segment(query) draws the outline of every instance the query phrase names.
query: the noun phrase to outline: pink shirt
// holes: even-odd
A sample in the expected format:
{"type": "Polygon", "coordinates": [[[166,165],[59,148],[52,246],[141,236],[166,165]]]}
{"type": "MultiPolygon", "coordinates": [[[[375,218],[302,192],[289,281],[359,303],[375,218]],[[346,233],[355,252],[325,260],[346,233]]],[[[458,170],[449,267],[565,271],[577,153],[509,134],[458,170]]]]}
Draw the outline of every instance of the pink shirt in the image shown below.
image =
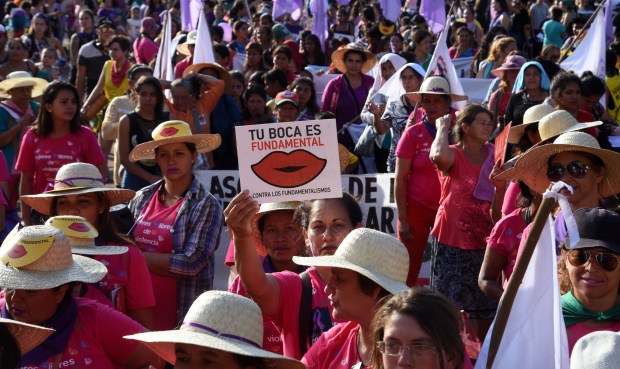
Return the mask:
{"type": "Polygon", "coordinates": [[[357,347],[357,335],[360,327],[358,323],[350,321],[345,323],[339,324],[321,335],[321,336],[311,347],[301,360],[304,365],[309,369],[322,369],[339,368],[348,369],[361,362],[357,347]]]}
{"type": "Polygon", "coordinates": [[[142,37],[135,40],[133,44],[134,55],[136,59],[136,63],[139,64],[149,65],[150,62],[154,59],[158,52],[159,48],[157,44],[154,41],[147,37],[142,37]]]}
{"type": "Polygon", "coordinates": [[[182,78],[183,76],[184,70],[190,65],[192,65],[192,57],[189,57],[189,56],[184,59],[176,64],[174,68],[174,71],[175,79],[182,78]]]}
{"type": "MultiPolygon", "coordinates": [[[[167,207],[159,201],[159,194],[161,190],[157,190],[141,214],[141,218],[139,218],[132,234],[139,248],[144,252],[151,252],[165,254],[171,254],[173,251],[172,236],[170,232],[176,218],[179,207],[183,204],[183,197],[174,205],[167,207]]],[[[175,328],[177,317],[177,305],[176,278],[173,276],[166,276],[157,274],[151,272],[151,279],[156,303],[154,311],[155,325],[155,330],[168,330],[175,328]]]]}
{"type": "Polygon", "coordinates": [[[502,207],[502,214],[508,214],[514,211],[518,207],[517,204],[518,197],[521,192],[520,188],[517,182],[510,182],[506,190],[502,207]]]}
{"type": "Polygon", "coordinates": [[[516,262],[517,254],[526,224],[520,215],[521,209],[518,208],[498,221],[492,230],[490,235],[487,239],[487,245],[508,259],[503,271],[506,282],[512,273],[516,262]]]}
{"type": "Polygon", "coordinates": [[[54,363],[58,362],[58,368],[87,369],[114,369],[123,368],[123,365],[134,352],[140,343],[136,341],[123,339],[123,336],[144,332],[144,328],[138,323],[126,316],[106,306],[88,299],[77,298],[78,314],[77,321],[65,350],[59,358],[57,354],[38,365],[26,365],[20,369],[47,369],[52,367],[57,368],[54,363]]]}
{"type": "Polygon", "coordinates": [[[396,156],[411,160],[410,176],[407,182],[407,204],[410,205],[420,206],[434,210],[437,210],[439,206],[440,192],[441,188],[436,168],[430,159],[430,148],[433,142],[433,138],[425,127],[423,123],[418,123],[405,130],[396,148],[396,156]]]}
{"type": "Polygon", "coordinates": [[[65,164],[77,162],[84,162],[99,166],[105,162],[105,158],[94,133],[90,128],[80,126],[78,133],[70,133],[62,137],[55,138],[36,135],[32,129],[28,130],[22,141],[15,167],[18,171],[35,174],[31,194],[38,194],[44,192],[48,184],[53,185],[57,171],[65,164]]]}
{"type": "Polygon", "coordinates": [[[566,328],[569,347],[569,353],[571,353],[577,340],[586,335],[594,332],[601,331],[605,331],[620,332],[620,321],[612,321],[614,322],[609,322],[610,324],[604,328],[594,328],[587,325],[587,322],[578,323],[566,328]]]}
{"type": "MultiPolygon", "coordinates": [[[[452,145],[450,147],[454,153],[454,162],[447,175],[440,173],[441,193],[440,204],[431,234],[436,237],[442,244],[467,250],[475,250],[484,249],[486,245],[485,241],[493,226],[490,214],[490,202],[477,199],[473,195],[481,168],[471,163],[459,149],[452,145]]],[[[494,154],[490,151],[490,155],[494,154]]]]}

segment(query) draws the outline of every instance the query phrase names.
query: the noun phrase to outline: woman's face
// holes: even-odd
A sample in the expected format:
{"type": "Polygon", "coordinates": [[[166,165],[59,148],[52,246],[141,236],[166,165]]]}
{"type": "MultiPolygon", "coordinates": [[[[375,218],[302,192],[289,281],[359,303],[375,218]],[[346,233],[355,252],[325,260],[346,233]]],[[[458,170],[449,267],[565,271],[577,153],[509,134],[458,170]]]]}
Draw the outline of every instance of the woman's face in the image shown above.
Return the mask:
{"type": "Polygon", "coordinates": [[[333,308],[332,315],[334,319],[357,321],[374,309],[376,302],[376,296],[370,296],[363,293],[359,283],[359,274],[351,270],[340,268],[331,268],[332,274],[325,287],[325,291],[333,308]]]}
{"type": "Polygon", "coordinates": [[[236,99],[240,99],[242,97],[244,90],[244,85],[239,80],[235,79],[234,78],[231,87],[231,96],[236,99]]]}
{"type": "Polygon", "coordinates": [[[261,55],[258,51],[254,49],[251,49],[247,51],[247,55],[248,64],[251,66],[258,66],[260,63],[261,59],[261,55]]]}
{"type": "Polygon", "coordinates": [[[540,89],[541,81],[541,73],[539,69],[535,66],[531,66],[526,69],[524,73],[524,85],[526,90],[536,90],[540,89]]]}
{"type": "Polygon", "coordinates": [[[193,172],[192,169],[193,164],[197,158],[197,152],[191,152],[185,143],[179,142],[177,143],[171,143],[158,147],[156,154],[155,159],[163,175],[166,180],[179,180],[187,178],[189,176],[191,177],[193,172]]]}
{"type": "Polygon", "coordinates": [[[462,30],[457,33],[457,40],[459,45],[470,46],[473,44],[473,37],[468,31],[462,30]]]}
{"type": "Polygon", "coordinates": [[[494,0],[491,4],[493,8],[496,12],[500,12],[501,11],[501,7],[499,3],[500,2],[495,1],[494,0]]]}
{"type": "Polygon", "coordinates": [[[330,200],[318,200],[313,202],[312,208],[309,219],[308,228],[305,232],[306,238],[310,244],[310,246],[313,256],[333,255],[342,241],[352,230],[358,226],[351,223],[349,215],[341,201],[335,199],[330,200]]]}
{"type": "Polygon", "coordinates": [[[356,52],[351,52],[346,55],[345,62],[345,66],[347,74],[354,75],[358,75],[361,73],[363,64],[364,63],[362,55],[356,52]]]}
{"type": "Polygon", "coordinates": [[[506,45],[505,46],[503,50],[500,50],[500,62],[504,62],[506,57],[511,53],[514,51],[517,51],[517,45],[515,42],[511,42],[506,45]]]}
{"type": "Polygon", "coordinates": [[[387,81],[396,71],[396,70],[391,61],[386,61],[380,65],[381,69],[381,75],[384,81],[387,81]]]}
{"type": "Polygon", "coordinates": [[[243,369],[234,358],[233,354],[228,352],[211,348],[181,343],[177,343],[175,346],[175,350],[176,362],[174,367],[177,369],[207,369],[211,368],[216,369],[220,368],[239,369],[243,369]]]}
{"type": "Polygon", "coordinates": [[[53,121],[64,121],[68,122],[72,120],[75,116],[77,112],[77,102],[75,94],[69,90],[62,90],[58,92],[55,98],[51,104],[45,104],[45,109],[47,109],[50,113],[53,121]]]}
{"type": "Polygon", "coordinates": [[[411,68],[407,68],[401,72],[400,78],[403,86],[406,92],[414,92],[419,91],[420,86],[422,82],[422,78],[415,72],[411,68]]]}
{"type": "Polygon", "coordinates": [[[110,44],[108,48],[110,58],[115,61],[119,61],[122,59],[126,58],[128,52],[127,51],[123,51],[118,43],[114,42],[115,43],[110,44]]]}
{"type": "Polygon", "coordinates": [[[257,117],[262,116],[265,110],[266,104],[265,100],[258,94],[254,94],[248,98],[248,100],[246,104],[248,111],[252,117],[257,117]]]}
{"type": "Polygon", "coordinates": [[[42,18],[38,17],[34,19],[34,30],[36,34],[38,34],[42,35],[47,30],[47,26],[46,22],[42,18]]]}
{"type": "Polygon", "coordinates": [[[569,203],[573,206],[575,210],[582,207],[598,207],[598,185],[603,180],[604,174],[604,168],[598,169],[593,168],[591,160],[578,152],[563,152],[554,156],[549,163],[549,168],[561,167],[565,170],[560,180],[570,185],[573,189],[572,193],[565,189],[561,191],[568,199],[569,203]],[[590,167],[583,178],[576,178],[569,174],[566,168],[569,163],[584,164],[590,167]]]}
{"type": "Polygon", "coordinates": [[[586,96],[581,95],[579,108],[582,110],[588,111],[588,112],[592,111],[596,103],[600,101],[602,95],[592,94],[594,95],[586,96]]]}
{"type": "Polygon", "coordinates": [[[504,79],[508,82],[510,86],[513,86],[515,82],[519,72],[518,70],[506,70],[508,71],[504,71],[504,79]]]}
{"type": "Polygon", "coordinates": [[[18,87],[11,89],[9,92],[11,96],[11,100],[16,103],[19,104],[23,104],[28,102],[32,97],[32,93],[33,87],[18,87]]]}
{"type": "Polygon", "coordinates": [[[403,353],[399,356],[394,356],[382,354],[384,369],[414,368],[435,369],[440,369],[442,359],[444,362],[444,369],[452,369],[456,367],[454,360],[444,360],[438,351],[428,346],[434,346],[432,338],[420,325],[417,320],[407,315],[394,312],[387,319],[384,329],[383,342],[402,345],[410,347],[409,345],[420,345],[413,353],[408,349],[403,348],[403,353]],[[420,346],[424,345],[425,349],[420,346]]]}
{"type": "Polygon", "coordinates": [[[471,22],[474,20],[474,16],[472,11],[469,8],[465,10],[463,14],[465,19],[467,23],[471,22]]]}
{"type": "Polygon", "coordinates": [[[105,205],[99,199],[96,193],[85,193],[83,194],[60,196],[56,201],[56,215],[61,215],[80,216],[86,219],[91,224],[96,226],[98,223],[99,215],[105,211],[105,205]]]}
{"type": "Polygon", "coordinates": [[[271,42],[269,34],[264,30],[260,27],[259,27],[256,32],[256,35],[259,42],[263,44],[271,42]]]}
{"type": "Polygon", "coordinates": [[[293,211],[282,210],[269,213],[264,216],[264,226],[262,234],[262,242],[271,258],[277,261],[291,261],[293,256],[298,256],[302,254],[305,246],[304,242],[302,229],[293,222],[293,211]]]}
{"type": "Polygon", "coordinates": [[[443,95],[427,94],[422,94],[422,105],[429,120],[432,122],[448,113],[448,110],[450,106],[450,100],[443,95]]]}
{"type": "Polygon", "coordinates": [[[464,136],[469,138],[483,143],[488,141],[495,128],[495,124],[492,119],[488,114],[484,113],[478,113],[475,117],[471,125],[463,124],[463,132],[464,136]]]}
{"type": "Polygon", "coordinates": [[[393,35],[390,39],[390,47],[392,52],[397,53],[402,51],[403,49],[403,41],[397,36],[393,35]]]}
{"type": "Polygon", "coordinates": [[[557,103],[559,108],[569,111],[578,111],[580,103],[581,97],[581,89],[579,85],[575,83],[569,83],[563,90],[559,92],[556,103],[557,103]]]}
{"type": "Polygon", "coordinates": [[[425,37],[425,38],[415,45],[417,51],[418,49],[423,52],[427,54],[430,52],[430,51],[432,43],[432,37],[430,36],[425,37]]]}
{"type": "Polygon", "coordinates": [[[175,109],[183,112],[187,111],[191,109],[194,103],[194,98],[191,93],[188,89],[182,86],[178,86],[170,90],[171,92],[173,101],[173,105],[175,109]]]}
{"type": "MultiPolygon", "coordinates": [[[[608,271],[600,266],[593,256],[583,265],[579,266],[573,266],[566,257],[565,264],[569,274],[575,297],[580,301],[585,301],[613,296],[617,296],[620,282],[620,266],[613,271],[608,271]]],[[[610,253],[615,254],[608,249],[601,247],[585,249],[593,254],[600,253],[610,253]]]]}
{"type": "Polygon", "coordinates": [[[4,288],[6,307],[10,315],[17,321],[37,325],[41,325],[49,320],[56,312],[60,303],[61,303],[69,286],[62,286],[61,288],[55,289],[32,290],[14,289],[4,288]]]}
{"type": "Polygon", "coordinates": [[[137,92],[138,94],[138,99],[139,105],[141,109],[152,109],[154,110],[157,103],[157,94],[156,89],[152,86],[147,84],[143,84],[137,92]]]}
{"type": "Polygon", "coordinates": [[[82,28],[83,29],[88,30],[92,30],[93,26],[93,20],[91,16],[86,13],[82,12],[79,17],[79,23],[82,28]]]}
{"type": "Polygon", "coordinates": [[[316,44],[313,40],[306,38],[304,44],[304,52],[308,54],[313,54],[315,53],[317,49],[317,45],[316,44]]]}
{"type": "Polygon", "coordinates": [[[25,50],[22,45],[21,42],[15,41],[9,43],[9,47],[8,52],[10,59],[14,60],[18,60],[23,59],[25,50]]]}
{"type": "Polygon", "coordinates": [[[310,87],[305,83],[298,83],[293,92],[295,92],[298,96],[300,106],[306,106],[309,102],[311,98],[312,94],[312,91],[310,87]]]}

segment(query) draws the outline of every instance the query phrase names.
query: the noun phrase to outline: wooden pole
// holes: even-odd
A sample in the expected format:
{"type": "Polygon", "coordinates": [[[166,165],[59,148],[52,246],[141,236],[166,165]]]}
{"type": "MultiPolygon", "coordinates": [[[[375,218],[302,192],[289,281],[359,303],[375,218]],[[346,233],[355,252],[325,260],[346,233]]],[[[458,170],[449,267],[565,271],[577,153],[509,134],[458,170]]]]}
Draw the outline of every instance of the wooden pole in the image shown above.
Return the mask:
{"type": "Polygon", "coordinates": [[[486,364],[486,369],[492,369],[495,358],[498,351],[515,298],[529,264],[534,251],[546,222],[556,203],[556,199],[551,197],[544,199],[534,219],[531,229],[520,256],[516,264],[505,291],[502,296],[492,332],[486,364]]]}
{"type": "Polygon", "coordinates": [[[570,51],[574,43],[578,40],[579,40],[582,35],[582,33],[586,33],[589,27],[595,18],[598,13],[606,2],[611,0],[605,0],[601,3],[600,3],[594,12],[590,17],[587,22],[577,35],[577,37],[573,38],[563,54],[558,62],[558,64],[559,64],[568,57],[570,51]]]}

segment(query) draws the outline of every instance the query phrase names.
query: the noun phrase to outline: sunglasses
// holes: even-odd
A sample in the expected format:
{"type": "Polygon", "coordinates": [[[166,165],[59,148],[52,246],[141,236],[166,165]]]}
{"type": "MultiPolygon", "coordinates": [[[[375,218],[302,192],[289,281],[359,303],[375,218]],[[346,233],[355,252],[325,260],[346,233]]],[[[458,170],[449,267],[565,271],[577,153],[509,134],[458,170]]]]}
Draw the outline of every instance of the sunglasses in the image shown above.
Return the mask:
{"type": "Polygon", "coordinates": [[[574,178],[579,179],[584,178],[591,167],[580,161],[574,161],[567,164],[566,167],[558,164],[554,165],[550,165],[547,170],[547,176],[550,181],[555,182],[560,181],[563,176],[565,172],[572,176],[574,178]]]}
{"type": "Polygon", "coordinates": [[[585,264],[593,257],[599,265],[605,270],[609,272],[615,271],[620,263],[620,257],[616,254],[604,252],[598,252],[590,251],[583,249],[577,249],[568,251],[568,260],[570,264],[576,267],[581,266],[585,264]]]}

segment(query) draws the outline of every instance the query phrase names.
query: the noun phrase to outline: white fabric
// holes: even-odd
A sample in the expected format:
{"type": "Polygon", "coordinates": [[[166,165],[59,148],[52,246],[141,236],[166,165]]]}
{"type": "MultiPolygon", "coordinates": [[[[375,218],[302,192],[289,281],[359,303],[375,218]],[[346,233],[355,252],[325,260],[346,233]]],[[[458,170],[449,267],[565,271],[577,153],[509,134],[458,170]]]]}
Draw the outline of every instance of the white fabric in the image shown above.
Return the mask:
{"type": "Polygon", "coordinates": [[[570,242],[569,249],[572,249],[580,240],[578,229],[572,210],[567,198],[563,195],[562,195],[560,191],[565,188],[570,192],[573,193],[573,187],[561,181],[553,183],[553,184],[550,190],[543,193],[543,198],[554,198],[558,201],[567,229],[570,242]]]}
{"type": "Polygon", "coordinates": [[[212,40],[210,35],[209,28],[204,11],[200,10],[200,19],[198,24],[197,33],[196,46],[194,51],[193,62],[194,64],[203,63],[215,63],[212,40]]]}
{"type": "Polygon", "coordinates": [[[572,71],[579,76],[586,71],[591,71],[600,78],[605,79],[605,74],[606,52],[605,47],[606,43],[605,38],[604,13],[601,9],[592,23],[589,30],[582,41],[572,54],[565,59],[560,65],[563,69],[572,71]]]}
{"type": "Polygon", "coordinates": [[[381,65],[387,62],[391,62],[395,70],[399,70],[403,65],[407,63],[406,59],[405,59],[397,54],[393,53],[388,53],[383,56],[375,66],[378,70],[378,75],[374,76],[375,80],[371,91],[378,91],[384,85],[386,81],[381,74],[381,65]]]}
{"type": "MultiPolygon", "coordinates": [[[[449,54],[447,44],[447,36],[448,32],[445,28],[441,33],[441,34],[430,62],[427,71],[427,76],[433,75],[443,75],[443,77],[447,79],[450,86],[450,93],[458,95],[466,95],[464,91],[449,54]]],[[[467,104],[466,100],[458,102],[454,102],[452,106],[457,109],[462,109],[467,104]]]]}
{"type": "Polygon", "coordinates": [[[171,44],[171,22],[168,12],[165,12],[160,15],[164,20],[164,32],[160,47],[158,51],[153,77],[171,82],[174,78],[174,70],[172,66],[172,58],[175,51],[175,47],[173,48],[171,44]]]}

